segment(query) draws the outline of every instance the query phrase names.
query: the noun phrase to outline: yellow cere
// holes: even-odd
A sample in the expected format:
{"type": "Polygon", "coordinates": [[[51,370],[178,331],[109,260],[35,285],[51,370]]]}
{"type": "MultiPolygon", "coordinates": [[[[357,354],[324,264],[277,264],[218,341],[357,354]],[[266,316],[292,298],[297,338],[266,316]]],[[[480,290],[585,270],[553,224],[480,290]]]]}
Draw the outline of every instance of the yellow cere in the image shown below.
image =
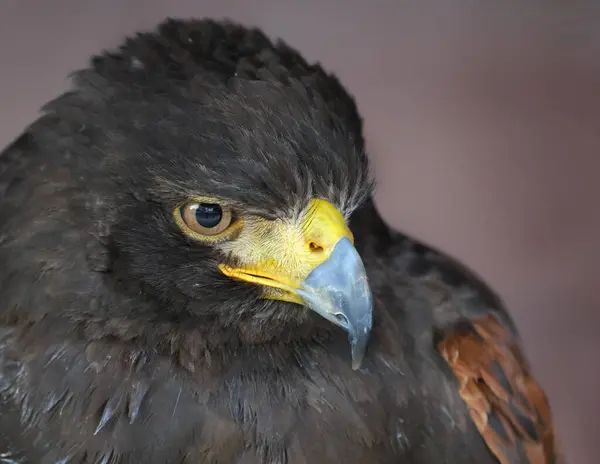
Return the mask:
{"type": "Polygon", "coordinates": [[[265,286],[265,298],[282,300],[301,304],[302,300],[294,291],[314,269],[326,260],[338,241],[346,236],[353,243],[353,237],[343,216],[335,206],[325,200],[313,199],[304,213],[296,220],[289,219],[285,220],[281,219],[271,221],[256,217],[245,217],[243,228],[234,240],[220,243],[219,248],[237,258],[242,265],[236,268],[223,264],[219,265],[220,272],[230,277],[265,286]]]}

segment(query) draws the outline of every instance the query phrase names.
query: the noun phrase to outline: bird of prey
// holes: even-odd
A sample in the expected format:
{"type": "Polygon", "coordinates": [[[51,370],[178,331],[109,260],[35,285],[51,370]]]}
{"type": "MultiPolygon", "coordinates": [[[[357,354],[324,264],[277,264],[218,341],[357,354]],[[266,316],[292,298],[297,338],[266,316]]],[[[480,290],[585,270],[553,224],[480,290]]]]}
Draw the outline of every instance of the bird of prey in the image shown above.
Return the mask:
{"type": "Polygon", "coordinates": [[[467,269],[433,248],[387,227],[374,206],[370,173],[357,106],[337,78],[284,43],[272,41],[260,30],[229,21],[166,19],[153,30],[128,37],[119,48],[93,56],[88,67],[72,74],[72,88],[45,106],[42,114],[0,155],[0,460],[27,463],[173,464],[432,463],[562,463],[546,396],[530,372],[516,329],[498,297],[467,269]]]}

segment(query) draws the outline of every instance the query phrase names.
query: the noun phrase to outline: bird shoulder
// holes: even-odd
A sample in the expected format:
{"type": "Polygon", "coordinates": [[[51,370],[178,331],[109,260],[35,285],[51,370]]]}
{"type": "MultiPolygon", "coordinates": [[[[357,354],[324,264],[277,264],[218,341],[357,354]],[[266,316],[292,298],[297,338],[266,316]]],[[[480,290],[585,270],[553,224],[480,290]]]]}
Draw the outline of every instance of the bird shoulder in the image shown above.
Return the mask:
{"type": "Polygon", "coordinates": [[[439,343],[437,347],[443,358],[448,362],[459,382],[459,391],[469,410],[471,417],[487,446],[501,464],[513,463],[511,456],[522,455],[526,457],[529,464],[564,463],[556,440],[548,400],[543,390],[533,377],[516,337],[492,315],[488,315],[474,320],[469,324],[447,334],[439,343]]]}

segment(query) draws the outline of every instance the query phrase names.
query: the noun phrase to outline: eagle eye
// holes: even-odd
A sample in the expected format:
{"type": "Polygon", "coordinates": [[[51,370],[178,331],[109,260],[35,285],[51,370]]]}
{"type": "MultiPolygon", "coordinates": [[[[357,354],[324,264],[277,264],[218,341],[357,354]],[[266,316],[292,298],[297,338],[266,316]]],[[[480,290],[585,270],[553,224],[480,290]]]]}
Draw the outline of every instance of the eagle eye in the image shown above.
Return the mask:
{"type": "Polygon", "coordinates": [[[178,206],[174,212],[175,219],[178,225],[186,235],[198,240],[212,240],[220,238],[227,235],[231,225],[234,223],[232,210],[229,206],[208,200],[200,199],[195,199],[178,206]]]}

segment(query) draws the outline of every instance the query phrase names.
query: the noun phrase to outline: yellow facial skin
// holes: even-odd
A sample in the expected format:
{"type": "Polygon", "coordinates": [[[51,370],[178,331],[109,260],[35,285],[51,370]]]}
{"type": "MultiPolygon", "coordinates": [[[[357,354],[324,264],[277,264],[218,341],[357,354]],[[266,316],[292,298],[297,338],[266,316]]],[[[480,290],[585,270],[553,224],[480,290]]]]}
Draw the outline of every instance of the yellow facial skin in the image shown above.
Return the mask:
{"type": "Polygon", "coordinates": [[[214,199],[196,199],[177,208],[174,213],[176,222],[185,234],[198,241],[209,243],[231,258],[235,265],[220,263],[219,270],[226,276],[261,286],[264,298],[280,300],[305,306],[331,322],[347,331],[350,344],[353,369],[358,369],[364,356],[372,325],[373,300],[365,266],[353,244],[354,240],[343,216],[331,203],[321,199],[313,199],[306,210],[296,218],[269,220],[250,215],[237,218],[229,206],[214,199]]]}
{"type": "MultiPolygon", "coordinates": [[[[198,241],[212,243],[222,251],[236,258],[241,266],[235,268],[225,264],[219,264],[220,271],[226,276],[264,286],[264,298],[274,299],[302,304],[302,300],[295,291],[311,272],[329,257],[334,246],[342,238],[347,238],[353,243],[353,237],[342,214],[330,203],[321,199],[313,199],[306,210],[297,220],[291,219],[268,220],[255,216],[248,216],[235,220],[227,229],[215,236],[207,234],[203,237],[186,226],[182,218],[180,205],[175,211],[175,219],[185,233],[198,241]]],[[[215,199],[200,198],[189,202],[213,203],[223,205],[223,202],[215,199]]]]}
{"type": "Polygon", "coordinates": [[[231,252],[243,260],[244,266],[235,268],[225,265],[218,266],[222,273],[230,277],[265,286],[265,298],[282,300],[302,304],[302,299],[294,292],[308,275],[328,258],[334,246],[341,238],[346,237],[353,242],[353,237],[341,213],[329,202],[315,198],[298,222],[290,220],[286,221],[281,220],[269,221],[258,219],[245,226],[245,231],[233,245],[231,252]]]}

